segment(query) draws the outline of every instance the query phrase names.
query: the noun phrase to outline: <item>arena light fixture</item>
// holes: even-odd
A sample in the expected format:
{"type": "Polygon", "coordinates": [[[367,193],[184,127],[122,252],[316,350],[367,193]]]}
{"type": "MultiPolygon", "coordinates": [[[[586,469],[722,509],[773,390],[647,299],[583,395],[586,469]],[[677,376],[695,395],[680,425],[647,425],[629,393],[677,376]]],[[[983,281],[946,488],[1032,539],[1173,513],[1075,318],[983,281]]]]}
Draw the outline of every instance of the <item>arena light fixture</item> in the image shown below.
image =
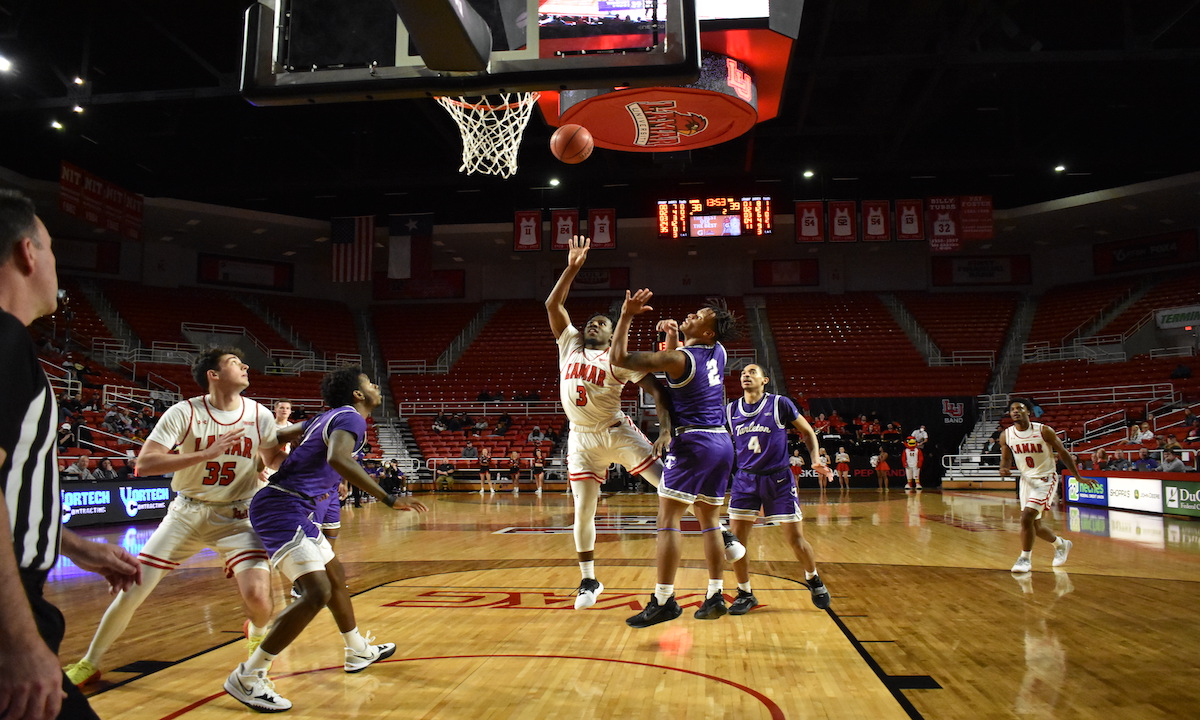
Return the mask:
{"type": "Polygon", "coordinates": [[[805,170],[803,173],[803,177],[808,178],[812,178],[815,174],[812,170],[805,170]]]}
{"type": "Polygon", "coordinates": [[[1058,173],[1060,173],[1065,172],[1066,168],[1063,164],[1059,164],[1054,167],[1054,171],[1058,173]]]}
{"type": "Polygon", "coordinates": [[[51,120],[50,127],[56,130],[62,130],[64,127],[60,122],[56,120],[51,120]]]}
{"type": "Polygon", "coordinates": [[[0,72],[10,72],[13,66],[12,62],[6,57],[0,54],[0,72]]]}

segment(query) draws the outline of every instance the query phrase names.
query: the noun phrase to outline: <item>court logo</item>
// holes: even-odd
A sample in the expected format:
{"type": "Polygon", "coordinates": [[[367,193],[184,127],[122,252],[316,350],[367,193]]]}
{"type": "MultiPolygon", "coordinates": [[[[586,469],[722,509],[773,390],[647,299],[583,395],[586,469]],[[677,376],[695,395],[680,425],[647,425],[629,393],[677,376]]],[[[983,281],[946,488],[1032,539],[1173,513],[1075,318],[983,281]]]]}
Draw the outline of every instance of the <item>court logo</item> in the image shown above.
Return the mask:
{"type": "Polygon", "coordinates": [[[643,101],[628,103],[626,107],[635,126],[635,134],[634,145],[641,147],[662,147],[679,145],[683,138],[698,135],[708,127],[708,118],[695,112],[678,112],[674,99],[663,101],[643,101]]]}

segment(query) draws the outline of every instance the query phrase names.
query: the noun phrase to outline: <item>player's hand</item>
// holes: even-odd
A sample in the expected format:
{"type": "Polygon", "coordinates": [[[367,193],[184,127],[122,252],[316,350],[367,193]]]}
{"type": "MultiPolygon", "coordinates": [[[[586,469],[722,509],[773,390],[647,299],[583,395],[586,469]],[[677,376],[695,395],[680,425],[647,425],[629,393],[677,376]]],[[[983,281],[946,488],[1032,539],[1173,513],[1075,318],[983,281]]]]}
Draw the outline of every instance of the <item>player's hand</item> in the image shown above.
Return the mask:
{"type": "Polygon", "coordinates": [[[818,473],[821,476],[828,480],[833,477],[833,471],[825,463],[820,460],[817,460],[812,462],[812,469],[818,473]]]}
{"type": "Polygon", "coordinates": [[[63,675],[57,656],[39,638],[22,646],[9,645],[0,650],[0,716],[6,719],[35,720],[51,720],[58,716],[65,693],[62,689],[63,675]]]}
{"type": "Polygon", "coordinates": [[[678,322],[673,319],[664,319],[659,321],[656,326],[656,332],[662,332],[678,335],[678,322]]]}
{"type": "Polygon", "coordinates": [[[397,495],[394,502],[391,506],[392,509],[400,511],[407,511],[426,512],[428,509],[424,504],[416,500],[410,500],[397,495]]]}
{"type": "Polygon", "coordinates": [[[570,241],[570,246],[568,256],[568,266],[576,269],[582,267],[586,259],[590,245],[590,237],[579,235],[573,235],[570,241]]]}
{"type": "Polygon", "coordinates": [[[1010,476],[1010,469],[1007,467],[999,467],[998,474],[1003,477],[1006,477],[1010,476]]]}
{"type": "Polygon", "coordinates": [[[627,289],[625,299],[623,303],[622,310],[623,315],[635,316],[647,311],[653,310],[652,306],[646,304],[652,298],[653,294],[649,289],[643,288],[631,294],[627,289]]]}
{"type": "Polygon", "coordinates": [[[659,435],[653,446],[655,454],[659,457],[664,457],[669,451],[672,441],[671,433],[664,433],[659,435]]]}
{"type": "Polygon", "coordinates": [[[63,545],[63,552],[81,569],[101,575],[108,581],[110,593],[114,595],[119,592],[142,582],[142,567],[137,558],[119,545],[89,541],[80,538],[76,541],[66,541],[63,545]]]}
{"type": "Polygon", "coordinates": [[[215,442],[204,451],[204,456],[208,459],[214,459],[223,455],[230,449],[236,445],[240,445],[245,433],[245,429],[242,426],[229,432],[220,435],[215,442]]]}

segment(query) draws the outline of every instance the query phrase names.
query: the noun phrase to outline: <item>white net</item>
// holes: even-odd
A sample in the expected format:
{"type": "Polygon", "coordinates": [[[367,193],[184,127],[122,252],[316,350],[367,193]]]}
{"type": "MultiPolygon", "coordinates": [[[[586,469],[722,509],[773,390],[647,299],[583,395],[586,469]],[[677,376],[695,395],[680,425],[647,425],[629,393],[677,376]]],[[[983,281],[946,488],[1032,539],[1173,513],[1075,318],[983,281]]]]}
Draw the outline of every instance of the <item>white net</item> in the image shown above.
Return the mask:
{"type": "Polygon", "coordinates": [[[503,93],[494,101],[486,97],[469,100],[462,97],[435,97],[454,119],[460,131],[463,143],[461,172],[499,175],[507,179],[517,171],[517,156],[523,134],[538,96],[536,92],[503,93]]]}

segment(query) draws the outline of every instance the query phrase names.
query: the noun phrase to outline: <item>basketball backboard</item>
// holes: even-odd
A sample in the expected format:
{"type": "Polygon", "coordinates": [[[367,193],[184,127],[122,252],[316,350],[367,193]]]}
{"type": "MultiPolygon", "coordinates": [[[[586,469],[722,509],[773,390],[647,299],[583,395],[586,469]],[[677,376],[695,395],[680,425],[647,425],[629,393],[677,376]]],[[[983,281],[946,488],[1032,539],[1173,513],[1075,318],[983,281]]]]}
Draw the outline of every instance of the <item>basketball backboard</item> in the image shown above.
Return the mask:
{"type": "MultiPolygon", "coordinates": [[[[466,4],[449,0],[260,0],[246,11],[242,84],[243,95],[254,104],[293,104],[442,96],[481,95],[501,91],[560,90],[605,87],[675,85],[695,81],[700,69],[699,24],[695,0],[467,0],[466,4]],[[429,49],[423,56],[417,49],[422,43],[429,49]]],[[[743,8],[766,4],[766,0],[718,1],[743,8]]]]}

